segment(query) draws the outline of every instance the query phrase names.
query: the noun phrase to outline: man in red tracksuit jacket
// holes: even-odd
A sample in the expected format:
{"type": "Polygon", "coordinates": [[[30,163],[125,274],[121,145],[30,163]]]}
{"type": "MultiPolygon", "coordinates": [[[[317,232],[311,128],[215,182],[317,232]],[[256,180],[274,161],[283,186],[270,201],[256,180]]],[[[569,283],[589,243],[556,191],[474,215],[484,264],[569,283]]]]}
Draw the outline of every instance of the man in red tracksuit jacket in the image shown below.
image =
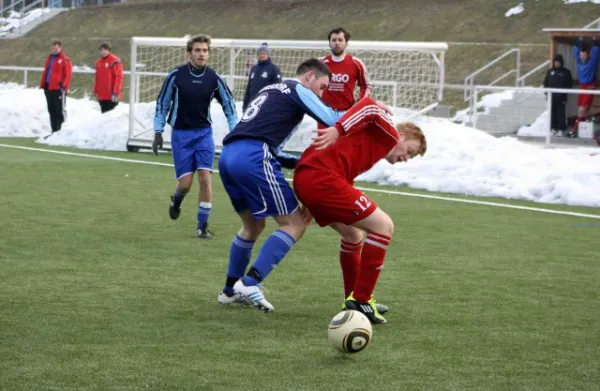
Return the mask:
{"type": "Polygon", "coordinates": [[[65,119],[66,109],[66,94],[68,93],[72,75],[72,60],[63,53],[63,47],[61,41],[55,40],[52,44],[52,52],[47,58],[40,86],[44,91],[46,97],[48,110],[50,115],[51,129],[53,133],[59,131],[65,119]]]}
{"type": "Polygon", "coordinates": [[[96,69],[95,82],[93,91],[100,105],[101,112],[104,113],[113,109],[117,106],[121,96],[123,77],[123,67],[120,58],[116,56],[112,53],[111,47],[109,43],[104,43],[99,47],[100,57],[96,63],[96,69]]]}

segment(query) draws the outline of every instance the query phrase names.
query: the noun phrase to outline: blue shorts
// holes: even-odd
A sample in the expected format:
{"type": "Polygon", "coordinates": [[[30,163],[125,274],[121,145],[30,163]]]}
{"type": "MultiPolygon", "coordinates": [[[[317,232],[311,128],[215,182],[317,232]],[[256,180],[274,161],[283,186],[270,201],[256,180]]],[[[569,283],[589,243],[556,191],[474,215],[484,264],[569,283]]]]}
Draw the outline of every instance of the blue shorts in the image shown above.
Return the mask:
{"type": "Polygon", "coordinates": [[[174,129],[171,136],[171,145],[173,158],[175,167],[176,176],[177,180],[186,175],[192,174],[197,170],[205,169],[213,172],[213,167],[215,155],[215,146],[211,127],[188,130],[178,130],[174,129]]]}
{"type": "Polygon", "coordinates": [[[291,187],[286,180],[282,172],[280,163],[272,156],[267,145],[261,141],[249,139],[243,139],[234,141],[224,146],[219,161],[219,173],[225,189],[229,196],[236,212],[241,212],[249,208],[254,219],[259,220],[269,216],[280,216],[292,214],[299,206],[291,187]]]}

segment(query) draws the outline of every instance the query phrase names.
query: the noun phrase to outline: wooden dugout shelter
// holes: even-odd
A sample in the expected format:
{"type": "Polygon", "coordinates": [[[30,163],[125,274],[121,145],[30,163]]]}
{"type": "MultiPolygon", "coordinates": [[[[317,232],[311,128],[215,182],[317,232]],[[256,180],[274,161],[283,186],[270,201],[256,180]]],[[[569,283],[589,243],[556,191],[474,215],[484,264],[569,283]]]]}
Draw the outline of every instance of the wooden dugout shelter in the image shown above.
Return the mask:
{"type": "MultiPolygon", "coordinates": [[[[542,30],[549,34],[550,51],[549,56],[550,63],[549,67],[552,67],[553,60],[556,54],[561,54],[564,59],[564,66],[570,70],[572,74],[574,83],[574,88],[578,88],[578,83],[577,64],[573,52],[577,39],[582,36],[584,44],[591,48],[593,44],[593,39],[600,41],[600,25],[599,28],[546,28],[542,30]]],[[[577,99],[575,95],[569,95],[567,106],[567,116],[572,116],[577,114],[577,107],[576,103],[577,99]]],[[[596,113],[600,112],[600,97],[597,96],[594,101],[590,113],[596,113]]],[[[597,82],[600,80],[600,66],[596,73],[596,78],[597,82]]]]}

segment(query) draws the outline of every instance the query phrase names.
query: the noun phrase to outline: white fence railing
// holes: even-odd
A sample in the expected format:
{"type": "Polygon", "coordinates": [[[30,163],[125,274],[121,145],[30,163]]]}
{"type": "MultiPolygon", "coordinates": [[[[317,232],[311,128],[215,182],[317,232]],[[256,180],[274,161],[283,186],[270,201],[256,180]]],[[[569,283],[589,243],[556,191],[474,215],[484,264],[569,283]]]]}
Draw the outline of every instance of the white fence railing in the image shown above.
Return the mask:
{"type": "MultiPolygon", "coordinates": [[[[550,88],[518,87],[492,86],[478,85],[474,87],[474,98],[475,102],[481,92],[501,92],[512,91],[515,93],[531,96],[537,94],[542,95],[547,93],[546,103],[546,107],[540,111],[539,107],[528,107],[526,102],[522,101],[517,104],[515,108],[507,108],[507,111],[498,113],[498,122],[509,122],[514,119],[519,126],[527,126],[532,125],[531,121],[523,122],[524,117],[523,113],[527,110],[533,109],[537,110],[535,116],[537,120],[546,110],[548,114],[548,120],[547,124],[542,121],[534,121],[532,122],[538,122],[538,126],[544,126],[543,135],[547,146],[551,143],[552,131],[551,127],[550,114],[552,110],[552,94],[556,93],[567,94],[572,97],[582,94],[600,96],[600,90],[562,89],[550,88]]],[[[483,130],[490,130],[478,127],[478,115],[471,110],[471,117],[470,121],[474,127],[483,130]]],[[[575,102],[572,98],[570,101],[575,102]]]]}
{"type": "Polygon", "coordinates": [[[464,102],[469,102],[473,97],[473,93],[475,85],[475,77],[488,69],[500,61],[514,53],[516,56],[516,63],[515,68],[493,81],[490,85],[495,85],[500,81],[513,74],[516,74],[516,80],[515,84],[517,84],[520,77],[520,49],[517,48],[513,48],[499,56],[487,64],[466,77],[464,80],[464,102]]]}

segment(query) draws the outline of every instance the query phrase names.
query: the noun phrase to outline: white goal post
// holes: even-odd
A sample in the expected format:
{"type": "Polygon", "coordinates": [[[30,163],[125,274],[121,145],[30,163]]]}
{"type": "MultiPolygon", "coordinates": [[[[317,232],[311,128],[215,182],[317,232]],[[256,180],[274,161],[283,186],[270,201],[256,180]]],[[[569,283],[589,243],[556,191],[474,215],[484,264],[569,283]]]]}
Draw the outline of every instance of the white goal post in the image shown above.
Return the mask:
{"type": "MultiPolygon", "coordinates": [[[[372,86],[372,95],[375,99],[384,101],[390,106],[422,113],[434,108],[442,98],[444,83],[444,57],[448,47],[446,43],[420,42],[393,42],[349,41],[349,53],[363,61],[367,69],[372,86]]],[[[156,99],[165,78],[172,69],[186,62],[186,50],[187,38],[132,37],[131,44],[130,110],[127,150],[135,151],[141,148],[151,148],[154,133],[153,124],[156,99]]],[[[258,40],[212,39],[210,55],[208,65],[219,73],[229,86],[238,102],[238,113],[241,118],[241,104],[247,83],[249,70],[256,62],[256,52],[261,43],[268,42],[272,62],[279,66],[283,79],[294,78],[297,66],[303,61],[312,57],[321,58],[331,53],[327,41],[258,40]]],[[[222,139],[228,131],[225,119],[219,104],[214,102],[211,107],[215,145],[220,149],[222,139]]],[[[285,150],[300,152],[307,148],[310,138],[310,132],[293,136],[286,145],[285,150]]],[[[164,149],[170,149],[170,129],[167,125],[164,135],[164,149]]],[[[301,128],[297,133],[303,133],[301,128]]]]}

